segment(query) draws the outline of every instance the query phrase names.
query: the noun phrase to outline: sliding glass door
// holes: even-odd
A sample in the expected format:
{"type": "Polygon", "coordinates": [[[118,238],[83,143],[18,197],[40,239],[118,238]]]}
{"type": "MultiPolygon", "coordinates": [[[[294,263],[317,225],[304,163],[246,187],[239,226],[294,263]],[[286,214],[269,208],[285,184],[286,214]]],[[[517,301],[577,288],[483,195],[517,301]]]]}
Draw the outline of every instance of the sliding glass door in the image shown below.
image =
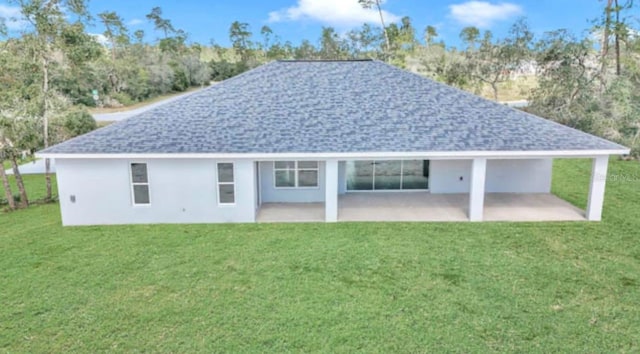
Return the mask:
{"type": "Polygon", "coordinates": [[[402,161],[377,161],[373,163],[374,169],[374,190],[397,190],[401,189],[402,177],[402,161]]]}
{"type": "Polygon", "coordinates": [[[429,160],[409,160],[403,162],[402,189],[407,190],[424,190],[429,188],[429,185],[428,181],[429,177],[429,160]]]}
{"type": "Polygon", "coordinates": [[[395,190],[428,190],[429,164],[429,160],[384,160],[382,161],[347,161],[346,165],[347,183],[347,190],[352,191],[395,190]]]}

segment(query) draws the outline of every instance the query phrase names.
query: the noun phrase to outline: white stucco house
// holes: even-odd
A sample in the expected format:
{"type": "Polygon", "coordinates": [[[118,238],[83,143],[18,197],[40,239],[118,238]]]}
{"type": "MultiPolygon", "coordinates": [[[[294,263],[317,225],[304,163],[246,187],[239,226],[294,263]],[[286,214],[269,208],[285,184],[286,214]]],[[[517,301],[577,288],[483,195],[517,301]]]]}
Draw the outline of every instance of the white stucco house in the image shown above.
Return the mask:
{"type": "Polygon", "coordinates": [[[268,221],[467,220],[597,220],[601,218],[609,156],[630,153],[626,147],[499,104],[376,61],[283,61],[273,62],[186,97],[39,152],[37,156],[56,160],[63,225],[158,223],[220,223],[268,221]],[[583,212],[550,194],[553,160],[560,158],[583,158],[593,160],[588,207],[583,212]]]}

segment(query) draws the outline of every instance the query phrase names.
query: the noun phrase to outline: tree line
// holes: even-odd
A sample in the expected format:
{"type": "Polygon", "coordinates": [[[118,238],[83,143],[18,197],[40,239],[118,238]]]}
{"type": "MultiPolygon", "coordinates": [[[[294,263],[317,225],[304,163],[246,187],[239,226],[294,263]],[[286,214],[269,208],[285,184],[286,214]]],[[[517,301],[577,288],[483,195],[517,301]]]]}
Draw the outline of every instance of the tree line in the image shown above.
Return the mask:
{"type": "MultiPolygon", "coordinates": [[[[529,100],[527,111],[632,147],[634,156],[640,155],[640,40],[632,12],[635,8],[632,0],[605,0],[600,18],[592,19],[593,31],[580,36],[560,28],[536,39],[525,19],[517,19],[506,36],[499,38],[490,32],[467,26],[460,33],[460,47],[451,46],[441,40],[436,27],[416,28],[409,16],[395,23],[385,23],[382,14],[383,3],[378,0],[351,0],[380,13],[380,23],[364,25],[342,34],[332,27],[323,27],[315,40],[303,40],[297,44],[284,40],[268,26],[262,26],[255,34],[249,23],[231,22],[228,35],[231,45],[227,47],[212,42],[206,45],[191,41],[187,32],[176,27],[159,7],[152,8],[145,17],[156,29],[151,34],[129,28],[121,16],[112,10],[92,15],[87,11],[86,0],[9,0],[11,4],[18,6],[27,25],[19,36],[8,36],[6,22],[13,19],[0,19],[0,162],[9,161],[15,173],[18,193],[14,195],[3,168],[1,173],[6,203],[10,209],[28,206],[28,197],[17,168],[21,156],[95,129],[96,125],[87,108],[125,106],[160,95],[208,85],[213,81],[221,81],[268,62],[281,59],[353,59],[372,58],[414,71],[438,81],[476,93],[488,92],[487,97],[497,100],[524,68],[532,69],[535,86],[520,94],[529,100]],[[100,22],[105,30],[100,36],[89,34],[87,24],[100,22]]],[[[52,200],[49,164],[46,160],[47,199],[52,200]]]]}

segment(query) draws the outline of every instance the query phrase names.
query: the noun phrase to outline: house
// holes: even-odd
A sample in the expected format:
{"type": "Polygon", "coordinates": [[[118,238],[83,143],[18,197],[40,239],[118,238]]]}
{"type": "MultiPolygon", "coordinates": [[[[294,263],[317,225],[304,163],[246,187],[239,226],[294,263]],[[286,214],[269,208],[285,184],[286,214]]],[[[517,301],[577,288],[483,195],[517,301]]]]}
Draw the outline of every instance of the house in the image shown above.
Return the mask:
{"type": "Polygon", "coordinates": [[[63,225],[158,223],[218,223],[272,221],[413,220],[601,220],[609,155],[629,154],[626,147],[435,82],[378,61],[360,60],[352,61],[275,61],[186,97],[39,152],[37,156],[56,160],[63,225]],[[585,158],[594,161],[587,210],[583,212],[550,194],[552,161],[559,158],[585,158]]]}

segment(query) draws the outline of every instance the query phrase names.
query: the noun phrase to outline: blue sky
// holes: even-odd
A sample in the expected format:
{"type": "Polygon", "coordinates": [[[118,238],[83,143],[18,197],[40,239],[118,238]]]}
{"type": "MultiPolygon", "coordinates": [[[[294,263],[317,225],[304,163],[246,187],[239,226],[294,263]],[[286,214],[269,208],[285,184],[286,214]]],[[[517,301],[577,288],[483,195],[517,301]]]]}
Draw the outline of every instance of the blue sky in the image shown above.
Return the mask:
{"type": "MultiPolygon", "coordinates": [[[[230,23],[236,20],[249,23],[257,41],[260,28],[268,24],[282,39],[298,43],[303,39],[308,39],[316,43],[319,37],[321,26],[334,26],[342,33],[365,22],[377,23],[377,13],[359,8],[356,0],[182,0],[89,0],[90,9],[93,15],[108,10],[115,11],[125,19],[132,31],[142,28],[147,34],[147,40],[153,40],[160,36],[145,17],[152,7],[161,6],[165,16],[172,20],[174,26],[189,33],[191,41],[207,44],[213,40],[220,45],[228,45],[228,30],[230,23]]],[[[504,35],[510,26],[518,17],[525,16],[536,34],[559,28],[567,28],[580,35],[591,26],[590,21],[600,15],[603,2],[596,0],[517,0],[510,1],[421,0],[386,0],[383,5],[388,22],[406,16],[411,17],[420,34],[427,25],[437,26],[442,38],[450,45],[459,45],[458,34],[463,27],[470,25],[492,30],[498,36],[504,35]]],[[[15,17],[19,15],[16,8],[0,0],[0,17],[15,17]]],[[[8,26],[16,32],[23,24],[9,21],[8,26]]],[[[100,33],[104,30],[97,24],[88,30],[94,33],[100,33]]]]}

